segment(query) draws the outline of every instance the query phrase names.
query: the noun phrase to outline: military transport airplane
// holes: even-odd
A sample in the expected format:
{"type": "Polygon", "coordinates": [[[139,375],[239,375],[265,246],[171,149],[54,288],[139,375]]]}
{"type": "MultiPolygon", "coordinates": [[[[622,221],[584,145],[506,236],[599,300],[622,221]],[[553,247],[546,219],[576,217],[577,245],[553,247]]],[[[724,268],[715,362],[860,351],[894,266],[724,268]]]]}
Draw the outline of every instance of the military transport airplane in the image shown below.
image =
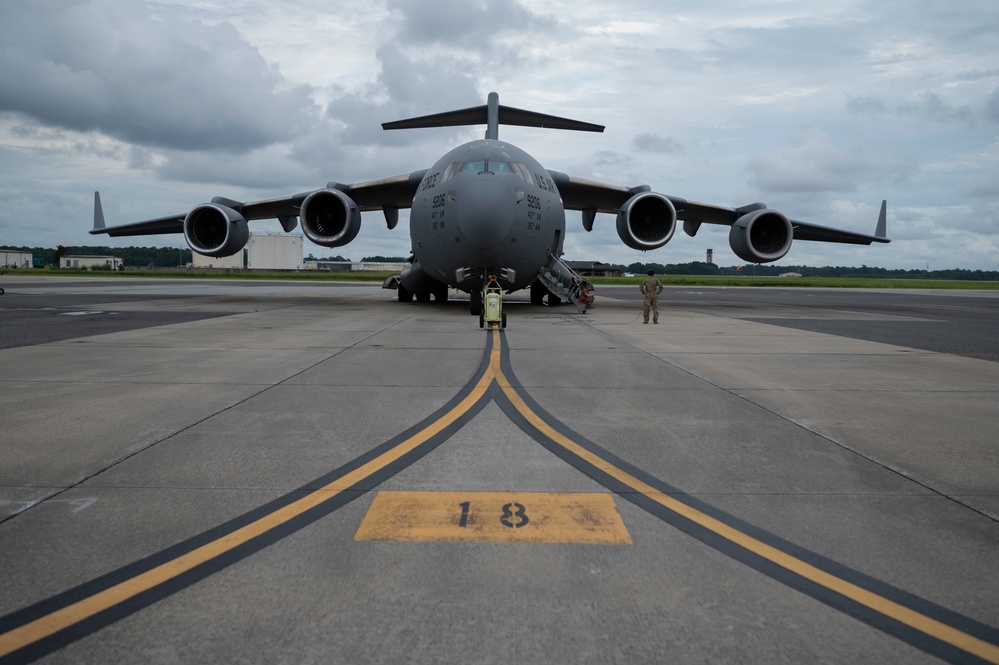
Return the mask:
{"type": "Polygon", "coordinates": [[[500,105],[497,93],[489,93],[486,105],[382,124],[384,130],[486,124],[485,138],[454,147],[430,168],[387,178],[350,184],[330,182],[324,188],[279,198],[245,203],[220,197],[193,207],[189,212],[107,228],[96,191],[93,234],[120,236],[182,233],[193,251],[216,258],[241,252],[249,239],[248,220],[277,218],[286,232],[294,231],[300,219],[303,235],[316,244],[332,248],[349,244],[360,231],[362,212],[381,210],[390,230],[396,226],[400,209],[410,208],[411,257],[398,279],[385,284],[398,290],[399,301],[446,301],[449,287],[470,293],[472,314],[482,313],[482,290],[487,279],[494,275],[508,292],[530,287],[532,303],[541,304],[547,294],[550,305],[562,300],[575,302],[584,281],[562,261],[566,209],[581,211],[583,228],[591,232],[597,212],[616,215],[616,228],[621,241],[630,248],[644,251],[663,247],[672,237],[679,219],[687,235],[694,236],[702,223],[728,225],[731,251],[749,263],[778,261],[789,251],[793,239],[856,244],[887,243],[885,201],[873,236],[796,221],[760,202],[734,208],[691,201],[651,191],[649,185],[622,186],[594,181],[547,169],[525,151],[499,139],[499,124],[603,132],[603,126],[500,105]]]}

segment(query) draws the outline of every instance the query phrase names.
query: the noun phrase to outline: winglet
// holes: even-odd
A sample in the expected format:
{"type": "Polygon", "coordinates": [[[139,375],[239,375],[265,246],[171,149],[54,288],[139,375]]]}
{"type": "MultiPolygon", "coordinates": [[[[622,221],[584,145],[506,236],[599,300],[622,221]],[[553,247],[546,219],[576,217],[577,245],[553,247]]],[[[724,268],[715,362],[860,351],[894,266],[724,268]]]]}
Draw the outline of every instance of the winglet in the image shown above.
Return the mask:
{"type": "Polygon", "coordinates": [[[879,238],[883,238],[887,240],[886,229],[886,200],[883,200],[881,206],[879,217],[876,228],[875,236],[879,238]]]}
{"type": "Polygon", "coordinates": [[[94,205],[94,226],[91,233],[97,233],[101,232],[106,228],[99,192],[95,190],[94,205]]]}

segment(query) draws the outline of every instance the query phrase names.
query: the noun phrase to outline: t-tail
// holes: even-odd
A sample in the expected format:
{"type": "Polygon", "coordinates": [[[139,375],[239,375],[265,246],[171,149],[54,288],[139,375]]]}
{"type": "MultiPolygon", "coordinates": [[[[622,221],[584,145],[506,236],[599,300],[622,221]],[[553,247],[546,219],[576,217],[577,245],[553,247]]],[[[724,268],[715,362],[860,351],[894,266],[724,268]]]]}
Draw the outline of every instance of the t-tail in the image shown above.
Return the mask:
{"type": "Polygon", "coordinates": [[[492,91],[488,96],[486,105],[406,119],[382,124],[384,130],[456,126],[485,124],[487,128],[484,139],[498,140],[499,124],[593,132],[603,132],[604,126],[536,112],[500,105],[498,93],[492,91]]]}

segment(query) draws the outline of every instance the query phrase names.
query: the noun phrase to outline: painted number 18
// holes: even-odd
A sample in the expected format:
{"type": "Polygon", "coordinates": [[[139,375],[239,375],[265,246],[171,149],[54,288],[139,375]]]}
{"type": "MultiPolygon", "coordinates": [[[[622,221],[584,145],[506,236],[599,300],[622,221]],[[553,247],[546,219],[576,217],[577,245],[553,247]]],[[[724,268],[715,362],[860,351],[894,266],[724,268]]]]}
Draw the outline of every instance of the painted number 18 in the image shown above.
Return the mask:
{"type": "MultiPolygon", "coordinates": [[[[511,528],[521,528],[529,523],[529,519],[527,515],[525,506],[519,503],[507,503],[502,508],[502,513],[499,519],[504,526],[511,528]]],[[[468,501],[459,504],[461,511],[458,526],[462,528],[467,527],[471,503],[468,501]]]]}

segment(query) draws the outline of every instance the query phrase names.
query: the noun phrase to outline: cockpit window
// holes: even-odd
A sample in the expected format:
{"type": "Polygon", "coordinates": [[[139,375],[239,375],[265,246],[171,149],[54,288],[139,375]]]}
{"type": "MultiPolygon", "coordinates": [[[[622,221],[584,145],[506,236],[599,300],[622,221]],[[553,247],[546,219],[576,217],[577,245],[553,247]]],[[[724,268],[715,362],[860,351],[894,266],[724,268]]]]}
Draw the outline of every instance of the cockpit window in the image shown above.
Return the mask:
{"type": "Polygon", "coordinates": [[[460,161],[449,163],[443,174],[441,182],[447,181],[459,173],[511,173],[530,183],[534,183],[525,164],[484,159],[482,160],[460,161]]]}
{"type": "Polygon", "coordinates": [[[525,165],[511,162],[510,165],[512,172],[519,176],[524,180],[529,183],[533,183],[529,171],[525,165]]]}

